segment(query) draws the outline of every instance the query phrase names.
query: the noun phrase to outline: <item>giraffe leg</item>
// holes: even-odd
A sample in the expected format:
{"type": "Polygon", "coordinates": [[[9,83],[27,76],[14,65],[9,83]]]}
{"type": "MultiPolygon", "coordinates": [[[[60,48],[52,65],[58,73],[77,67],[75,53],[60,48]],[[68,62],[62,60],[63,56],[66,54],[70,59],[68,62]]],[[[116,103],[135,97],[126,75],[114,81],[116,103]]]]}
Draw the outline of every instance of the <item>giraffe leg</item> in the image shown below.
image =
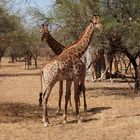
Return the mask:
{"type": "Polygon", "coordinates": [[[46,89],[43,96],[43,117],[44,127],[47,127],[49,124],[50,123],[48,117],[48,111],[47,106],[48,100],[51,90],[50,86],[49,88],[46,89]]]}
{"type": "Polygon", "coordinates": [[[38,100],[39,104],[38,106],[38,110],[37,113],[38,111],[38,116],[40,116],[40,111],[42,108],[42,95],[43,95],[41,91],[39,94],[39,99],[38,100]]]}
{"type": "Polygon", "coordinates": [[[38,99],[39,103],[39,107],[42,107],[42,92],[40,92],[39,95],[39,101],[38,99]]]}
{"type": "Polygon", "coordinates": [[[63,92],[63,81],[60,81],[59,90],[59,97],[58,108],[56,114],[59,114],[61,110],[61,104],[63,92]]]}
{"type": "Polygon", "coordinates": [[[80,83],[82,84],[82,90],[83,94],[84,106],[84,112],[87,112],[87,106],[85,93],[85,86],[84,82],[80,83]]]}
{"type": "Polygon", "coordinates": [[[81,122],[79,114],[79,109],[78,100],[79,96],[78,98],[79,94],[78,96],[79,84],[79,80],[76,76],[76,79],[74,81],[74,97],[75,101],[76,113],[76,117],[78,121],[79,124],[81,122]]]}
{"type": "Polygon", "coordinates": [[[70,95],[69,100],[69,104],[71,108],[72,112],[73,110],[71,98],[71,91],[72,81],[69,81],[68,87],[69,85],[68,89],[65,90],[68,91],[70,95]]]}
{"type": "Polygon", "coordinates": [[[68,102],[70,98],[71,91],[70,90],[72,81],[66,80],[66,89],[65,102],[65,108],[63,118],[63,123],[66,124],[67,120],[67,108],[68,102]]]}
{"type": "Polygon", "coordinates": [[[69,103],[69,104],[72,109],[72,105],[71,96],[71,89],[70,92],[69,103]]]}
{"type": "Polygon", "coordinates": [[[78,105],[80,109],[80,101],[81,89],[82,91],[81,86],[81,82],[78,86],[78,105]]]}
{"type": "Polygon", "coordinates": [[[43,77],[43,73],[42,70],[40,75],[41,87],[41,93],[40,91],[39,96],[38,103],[39,101],[38,110],[38,114],[39,116],[39,111],[41,107],[42,109],[42,99],[43,91],[42,93],[43,89],[43,83],[44,85],[43,81],[44,83],[43,79],[42,75],[43,77]]]}

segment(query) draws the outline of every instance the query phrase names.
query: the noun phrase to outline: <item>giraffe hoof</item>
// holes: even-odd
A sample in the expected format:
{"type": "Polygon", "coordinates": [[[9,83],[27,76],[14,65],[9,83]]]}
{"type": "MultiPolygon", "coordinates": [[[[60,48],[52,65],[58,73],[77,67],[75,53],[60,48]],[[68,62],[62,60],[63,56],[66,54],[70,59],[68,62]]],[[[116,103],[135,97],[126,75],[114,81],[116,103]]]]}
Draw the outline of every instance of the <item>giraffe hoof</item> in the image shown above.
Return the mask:
{"type": "Polygon", "coordinates": [[[56,115],[59,115],[60,114],[60,110],[57,110],[56,113],[56,115]]]}
{"type": "Polygon", "coordinates": [[[97,78],[96,81],[98,82],[102,81],[102,78],[97,78]]]}
{"type": "Polygon", "coordinates": [[[48,127],[49,125],[49,123],[45,122],[44,125],[44,127],[48,127]]]}
{"type": "Polygon", "coordinates": [[[65,120],[63,120],[63,124],[67,124],[67,121],[65,120]]]}
{"type": "Polygon", "coordinates": [[[97,79],[93,79],[92,82],[97,82],[97,79]]]}
{"type": "Polygon", "coordinates": [[[82,120],[80,118],[77,123],[78,124],[82,123],[82,120]]]}

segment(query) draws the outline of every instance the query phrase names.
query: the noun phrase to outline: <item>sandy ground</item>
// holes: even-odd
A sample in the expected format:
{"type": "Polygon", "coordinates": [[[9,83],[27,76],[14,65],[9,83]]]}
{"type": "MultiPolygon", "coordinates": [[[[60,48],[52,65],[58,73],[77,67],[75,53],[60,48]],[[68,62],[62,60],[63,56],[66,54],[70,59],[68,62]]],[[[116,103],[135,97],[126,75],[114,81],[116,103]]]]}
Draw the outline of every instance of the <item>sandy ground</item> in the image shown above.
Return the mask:
{"type": "MultiPolygon", "coordinates": [[[[86,113],[83,112],[82,96],[80,97],[81,99],[80,113],[83,120],[82,124],[77,124],[74,112],[69,106],[68,122],[66,125],[62,124],[63,112],[60,115],[56,116],[56,112],[58,99],[58,82],[55,86],[52,91],[51,95],[49,99],[49,113],[51,125],[50,127],[46,128],[43,127],[42,118],[42,111],[38,112],[38,94],[40,90],[40,79],[39,75],[24,75],[20,75],[10,76],[5,75],[0,77],[0,140],[38,140],[42,139],[51,140],[109,140],[140,140],[140,96],[135,94],[130,88],[129,85],[121,80],[118,80],[113,83],[107,82],[86,82],[86,95],[88,107],[88,112],[86,113]]],[[[29,74],[40,72],[37,70],[33,70],[25,71],[23,66],[16,64],[16,66],[12,64],[8,64],[3,66],[0,70],[0,75],[8,73],[10,74],[23,73],[31,73],[29,74]]],[[[73,109],[74,107],[73,95],[72,97],[73,109]]],[[[63,104],[64,102],[64,96],[63,98],[63,104]]]]}

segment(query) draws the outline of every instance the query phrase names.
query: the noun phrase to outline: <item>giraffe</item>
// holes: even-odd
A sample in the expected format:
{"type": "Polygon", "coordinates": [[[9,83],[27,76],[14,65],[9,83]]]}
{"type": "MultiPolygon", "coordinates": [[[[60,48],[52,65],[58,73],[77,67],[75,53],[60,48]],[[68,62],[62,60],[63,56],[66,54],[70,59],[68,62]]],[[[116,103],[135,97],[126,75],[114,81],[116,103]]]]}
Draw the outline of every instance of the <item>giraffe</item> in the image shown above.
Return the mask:
{"type": "MultiPolygon", "coordinates": [[[[47,62],[43,69],[42,70],[43,76],[42,81],[43,79],[43,91],[44,89],[43,96],[43,119],[44,125],[46,128],[49,124],[48,112],[48,108],[47,106],[49,97],[52,89],[56,82],[59,81],[66,79],[74,79],[74,94],[76,113],[76,117],[79,124],[81,121],[79,114],[78,97],[79,74],[78,76],[79,73],[77,69],[76,70],[77,65],[76,61],[79,60],[86,50],[87,49],[92,37],[94,29],[97,28],[100,30],[102,30],[102,25],[100,22],[99,16],[93,16],[93,17],[90,21],[89,25],[87,26],[85,30],[81,35],[78,40],[77,40],[60,54],[53,59],[47,62]],[[74,76],[74,77],[71,76],[75,75],[74,76]]],[[[64,121],[65,123],[67,120],[67,108],[68,100],[70,96],[69,92],[66,91],[65,102],[64,121]]],[[[44,35],[42,32],[42,36],[44,35]]]]}
{"type": "MultiPolygon", "coordinates": [[[[42,24],[42,28],[45,32],[44,31],[44,36],[42,36],[41,40],[44,40],[45,39],[49,46],[53,51],[56,55],[58,55],[66,48],[68,47],[65,47],[53,38],[50,34],[48,28],[48,24],[44,25],[45,24],[42,24]]],[[[84,106],[84,110],[85,112],[87,111],[87,107],[85,93],[85,79],[86,69],[84,63],[83,64],[82,60],[79,59],[77,62],[77,66],[79,66],[75,68],[78,69],[82,70],[78,72],[80,72],[79,75],[80,75],[79,77],[80,83],[79,90],[81,89],[83,93],[84,106]]],[[[59,97],[58,106],[57,113],[58,115],[61,110],[61,103],[63,91],[63,81],[60,81],[59,88],[59,97]]],[[[70,81],[68,81],[65,83],[70,82],[70,87],[67,87],[66,86],[67,91],[71,93],[71,92],[70,88],[71,88],[71,83],[73,82],[70,81]]],[[[71,99],[70,101],[70,106],[71,104],[71,99]]],[[[79,99],[79,103],[80,105],[80,101],[79,99]]],[[[80,95],[80,90],[79,93],[80,95]]],[[[68,85],[67,83],[66,85],[68,85]]]]}

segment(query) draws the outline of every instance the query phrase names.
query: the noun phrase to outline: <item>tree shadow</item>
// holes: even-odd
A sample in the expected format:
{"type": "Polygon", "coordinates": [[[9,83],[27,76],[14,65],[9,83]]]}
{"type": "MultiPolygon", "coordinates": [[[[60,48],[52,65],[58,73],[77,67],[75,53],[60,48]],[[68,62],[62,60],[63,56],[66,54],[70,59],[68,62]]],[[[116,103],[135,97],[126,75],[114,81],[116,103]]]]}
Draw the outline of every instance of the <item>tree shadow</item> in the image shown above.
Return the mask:
{"type": "MultiPolygon", "coordinates": [[[[84,123],[92,121],[99,121],[97,120],[101,119],[96,116],[92,116],[98,113],[100,113],[104,110],[108,110],[113,108],[111,107],[95,107],[97,108],[92,108],[88,109],[86,113],[85,112],[81,112],[81,113],[83,117],[82,122],[84,123]]],[[[76,122],[76,120],[73,121],[76,122]]],[[[70,123],[72,123],[71,121],[70,123]]]]}
{"type": "Polygon", "coordinates": [[[11,66],[11,68],[14,67],[19,67],[21,66],[14,64],[16,63],[9,63],[7,64],[3,64],[2,67],[10,68],[11,66]]]}
{"type": "MultiPolygon", "coordinates": [[[[100,119],[98,118],[87,118],[85,119],[86,118],[82,119],[81,123],[91,122],[92,121],[96,121],[100,119]]],[[[75,118],[74,120],[68,121],[67,124],[77,124],[77,120],[75,118]]]]}
{"type": "Polygon", "coordinates": [[[85,89],[88,91],[92,91],[93,89],[94,93],[96,90],[95,96],[102,96],[103,95],[107,96],[114,95],[121,96],[132,97],[136,97],[140,95],[138,94],[137,93],[137,92],[133,90],[130,90],[130,88],[116,87],[109,87],[105,86],[107,87],[92,87],[85,89]]]}
{"type": "MultiPolygon", "coordinates": [[[[85,118],[82,119],[82,123],[84,123],[92,121],[97,121],[100,119],[96,117],[91,118],[89,117],[94,115],[93,114],[101,113],[103,110],[107,110],[113,108],[111,107],[95,107],[97,108],[92,108],[88,109],[86,113],[82,112],[79,114],[83,114],[81,115],[85,118]]],[[[67,124],[76,124],[77,122],[77,120],[75,119],[72,120],[67,122],[67,124]]]]}
{"type": "Polygon", "coordinates": [[[116,87],[91,87],[86,89],[90,91],[91,90],[99,90],[97,89],[106,90],[130,90],[130,88],[116,87]]]}
{"type": "Polygon", "coordinates": [[[100,113],[104,110],[108,110],[113,108],[111,107],[97,107],[95,108],[91,108],[86,111],[88,112],[92,112],[94,114],[100,113]]]}
{"type": "MultiPolygon", "coordinates": [[[[42,118],[42,109],[40,114],[39,112],[38,114],[38,106],[36,105],[27,104],[23,103],[1,103],[0,106],[0,123],[16,123],[18,122],[31,120],[36,121],[40,121],[40,118],[42,118]]],[[[50,108],[48,109],[50,113],[55,112],[53,111],[57,109],[50,108]]]]}
{"type": "Polygon", "coordinates": [[[118,116],[115,118],[122,118],[133,117],[140,116],[140,114],[136,114],[132,115],[127,115],[123,116],[125,115],[118,116]]]}

